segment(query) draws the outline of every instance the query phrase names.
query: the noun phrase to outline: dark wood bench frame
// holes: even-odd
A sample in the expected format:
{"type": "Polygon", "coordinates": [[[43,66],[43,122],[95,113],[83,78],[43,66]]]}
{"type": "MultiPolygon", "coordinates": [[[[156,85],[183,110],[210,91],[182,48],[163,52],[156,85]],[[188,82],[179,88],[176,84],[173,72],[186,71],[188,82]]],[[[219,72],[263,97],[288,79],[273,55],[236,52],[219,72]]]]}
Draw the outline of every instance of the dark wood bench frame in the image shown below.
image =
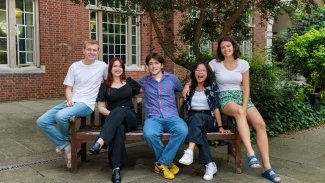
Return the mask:
{"type": "MultiPolygon", "coordinates": [[[[70,119],[71,137],[71,170],[76,171],[78,167],[78,160],[81,156],[81,161],[83,162],[87,161],[87,143],[92,142],[99,136],[101,125],[101,115],[96,115],[95,111],[91,116],[87,117],[79,118],[73,117],[70,119]]],[[[235,163],[235,173],[241,173],[241,148],[242,144],[241,139],[235,126],[232,118],[228,118],[227,116],[223,115],[223,127],[230,130],[232,132],[229,134],[224,134],[217,132],[211,132],[207,133],[208,140],[225,140],[228,144],[228,161],[230,161],[230,157],[234,157],[235,163]]],[[[143,98],[143,94],[139,94],[133,98],[134,109],[139,113],[140,109],[142,117],[141,124],[138,125],[138,130],[126,133],[126,141],[144,141],[142,127],[143,129],[144,117],[143,98]],[[139,105],[140,102],[143,105],[139,105]]],[[[177,95],[177,103],[179,111],[181,112],[181,107],[180,107],[183,102],[183,98],[179,92],[177,95]]],[[[161,138],[164,140],[168,140],[170,135],[169,133],[164,133],[161,138]]]]}

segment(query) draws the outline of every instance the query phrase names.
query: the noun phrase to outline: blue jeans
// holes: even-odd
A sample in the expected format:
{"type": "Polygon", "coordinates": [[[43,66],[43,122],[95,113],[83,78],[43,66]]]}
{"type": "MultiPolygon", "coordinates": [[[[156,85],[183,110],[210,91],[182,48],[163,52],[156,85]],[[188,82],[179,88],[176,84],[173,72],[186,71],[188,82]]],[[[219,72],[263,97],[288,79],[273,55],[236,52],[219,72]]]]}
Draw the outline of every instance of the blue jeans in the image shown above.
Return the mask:
{"type": "Polygon", "coordinates": [[[90,115],[93,111],[92,109],[85,104],[81,102],[73,103],[75,104],[71,107],[66,107],[66,101],[61,103],[49,110],[37,119],[36,123],[40,128],[59,149],[63,149],[66,146],[70,144],[70,125],[69,123],[70,117],[75,116],[82,117],[90,115]],[[56,127],[55,125],[57,125],[57,129],[56,127]]]}
{"type": "Polygon", "coordinates": [[[184,141],[187,136],[188,132],[188,128],[186,124],[182,118],[177,116],[173,117],[166,118],[160,117],[151,117],[145,120],[143,132],[144,132],[144,138],[146,142],[154,151],[156,158],[158,162],[168,166],[171,164],[179,148],[184,142],[184,141]],[[171,133],[170,139],[167,144],[163,144],[160,137],[161,137],[162,133],[171,133]]]}

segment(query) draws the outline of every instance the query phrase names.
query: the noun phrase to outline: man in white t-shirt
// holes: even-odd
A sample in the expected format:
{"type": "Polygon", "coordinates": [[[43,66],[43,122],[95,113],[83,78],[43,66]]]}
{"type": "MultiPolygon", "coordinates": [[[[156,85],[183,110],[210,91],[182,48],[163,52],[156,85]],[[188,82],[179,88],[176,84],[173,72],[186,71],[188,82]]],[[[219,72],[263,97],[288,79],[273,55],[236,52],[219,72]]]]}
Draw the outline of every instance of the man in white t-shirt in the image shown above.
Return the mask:
{"type": "Polygon", "coordinates": [[[79,116],[81,117],[90,115],[93,111],[95,106],[96,100],[101,82],[107,78],[108,72],[108,67],[106,63],[96,60],[98,55],[99,47],[97,40],[88,40],[84,42],[83,55],[84,53],[84,59],[73,63],[70,67],[63,83],[66,87],[65,92],[66,100],[51,109],[38,118],[37,124],[40,128],[56,146],[56,152],[60,154],[64,153],[68,168],[71,168],[71,157],[70,134],[70,128],[69,119],[73,116],[79,116]]]}

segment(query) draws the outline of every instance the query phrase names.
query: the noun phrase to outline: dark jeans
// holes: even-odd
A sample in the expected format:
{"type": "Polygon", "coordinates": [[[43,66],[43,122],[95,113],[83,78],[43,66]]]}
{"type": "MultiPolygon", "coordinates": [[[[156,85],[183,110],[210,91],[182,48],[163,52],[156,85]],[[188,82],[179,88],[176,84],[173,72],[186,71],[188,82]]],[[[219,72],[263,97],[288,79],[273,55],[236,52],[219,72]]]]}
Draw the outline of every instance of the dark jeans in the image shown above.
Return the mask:
{"type": "Polygon", "coordinates": [[[125,133],[136,129],[137,120],[136,117],[136,113],[132,109],[124,107],[118,107],[113,109],[110,113],[106,118],[104,124],[100,133],[100,137],[105,141],[105,143],[109,145],[109,163],[113,169],[119,167],[123,166],[127,161],[127,157],[125,145],[125,133]]]}
{"type": "Polygon", "coordinates": [[[213,162],[212,157],[210,150],[210,148],[207,137],[207,132],[216,131],[215,122],[214,118],[212,117],[211,113],[197,112],[189,112],[189,115],[186,121],[187,122],[189,131],[187,139],[188,142],[192,142],[196,144],[199,149],[199,159],[202,164],[206,164],[210,162],[213,162]]]}

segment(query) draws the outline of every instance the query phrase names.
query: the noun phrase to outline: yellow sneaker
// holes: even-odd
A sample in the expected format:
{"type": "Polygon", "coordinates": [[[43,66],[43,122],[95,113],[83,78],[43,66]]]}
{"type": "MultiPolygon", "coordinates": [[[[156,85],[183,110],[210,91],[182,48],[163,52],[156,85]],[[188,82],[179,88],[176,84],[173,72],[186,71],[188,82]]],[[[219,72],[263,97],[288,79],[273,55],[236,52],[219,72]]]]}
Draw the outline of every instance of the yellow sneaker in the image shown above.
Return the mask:
{"type": "Polygon", "coordinates": [[[174,174],[170,171],[166,165],[156,162],[155,165],[154,171],[158,174],[162,175],[165,179],[173,179],[175,178],[174,174]]]}
{"type": "Polygon", "coordinates": [[[179,167],[178,167],[173,163],[171,163],[169,167],[170,172],[174,174],[175,175],[177,175],[179,172],[179,167]]]}

